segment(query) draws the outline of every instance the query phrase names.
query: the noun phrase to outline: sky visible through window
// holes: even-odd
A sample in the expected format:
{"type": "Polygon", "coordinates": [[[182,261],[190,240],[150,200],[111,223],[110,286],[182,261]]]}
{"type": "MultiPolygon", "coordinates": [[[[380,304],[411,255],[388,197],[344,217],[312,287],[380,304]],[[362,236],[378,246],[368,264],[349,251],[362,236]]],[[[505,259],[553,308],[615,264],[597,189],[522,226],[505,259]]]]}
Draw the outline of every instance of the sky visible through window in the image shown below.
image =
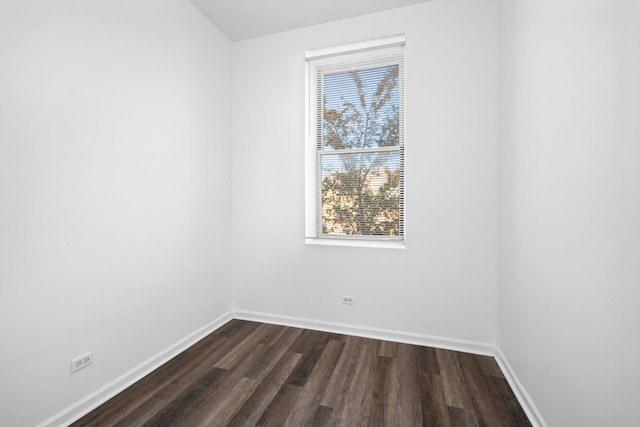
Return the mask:
{"type": "Polygon", "coordinates": [[[382,134],[385,124],[395,123],[397,129],[399,102],[398,65],[387,66],[324,74],[323,79],[324,110],[325,114],[323,125],[323,150],[341,149],[331,144],[330,132],[340,125],[345,127],[338,129],[346,149],[372,147],[384,145],[399,145],[398,135],[386,135],[382,134]],[[336,124],[336,115],[341,115],[341,121],[336,124]]]}

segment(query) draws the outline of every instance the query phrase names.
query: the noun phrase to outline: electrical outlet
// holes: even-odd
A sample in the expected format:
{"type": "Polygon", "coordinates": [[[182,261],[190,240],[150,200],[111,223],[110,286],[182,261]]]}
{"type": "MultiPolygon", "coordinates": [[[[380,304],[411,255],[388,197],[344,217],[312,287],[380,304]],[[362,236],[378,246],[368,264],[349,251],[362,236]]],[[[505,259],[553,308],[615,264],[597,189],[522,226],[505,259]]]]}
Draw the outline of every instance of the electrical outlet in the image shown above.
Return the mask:
{"type": "Polygon", "coordinates": [[[92,364],[93,362],[93,351],[90,352],[85,354],[72,360],[71,363],[71,373],[73,373],[92,364]]]}
{"type": "Polygon", "coordinates": [[[342,304],[353,305],[355,305],[355,297],[351,296],[343,296],[342,299],[342,304]]]}

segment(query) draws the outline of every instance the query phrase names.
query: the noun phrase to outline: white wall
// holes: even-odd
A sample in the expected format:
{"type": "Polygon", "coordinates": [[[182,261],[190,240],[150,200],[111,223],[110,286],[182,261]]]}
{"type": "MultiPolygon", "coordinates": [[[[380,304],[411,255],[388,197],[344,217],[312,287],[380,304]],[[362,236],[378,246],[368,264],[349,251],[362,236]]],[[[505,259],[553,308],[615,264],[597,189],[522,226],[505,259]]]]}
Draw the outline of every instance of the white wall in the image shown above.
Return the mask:
{"type": "Polygon", "coordinates": [[[112,0],[80,1],[11,0],[0,3],[0,361],[0,414],[5,425],[35,425],[233,308],[242,310],[491,343],[497,342],[549,425],[633,425],[632,411],[640,405],[640,262],[640,120],[640,5],[637,0],[502,0],[442,0],[237,43],[232,45],[184,0],[112,0]],[[394,250],[313,246],[304,245],[304,50],[404,32],[407,38],[407,250],[394,250]],[[70,376],[69,360],[89,350],[95,351],[95,365],[70,376]],[[355,295],[357,306],[341,306],[340,295],[355,295]]]}
{"type": "Polygon", "coordinates": [[[499,345],[550,426],[638,426],[637,410],[640,406],[640,19],[640,3],[636,0],[510,0],[500,2],[500,115],[499,316],[499,345]]]}
{"type": "Polygon", "coordinates": [[[497,225],[497,11],[494,0],[435,0],[424,4],[235,43],[233,47],[233,261],[234,308],[244,310],[323,321],[493,343],[496,339],[497,225]],[[407,250],[311,246],[304,244],[304,50],[400,33],[406,33],[406,118],[407,250]],[[341,295],[356,296],[356,306],[341,305],[341,295]]]}
{"type": "Polygon", "coordinates": [[[58,0],[8,0],[0,4],[0,425],[31,426],[49,417],[230,310],[230,255],[226,249],[230,238],[230,139],[229,42],[190,4],[182,0],[58,0]],[[71,376],[69,360],[90,350],[95,352],[94,365],[71,376]]]}

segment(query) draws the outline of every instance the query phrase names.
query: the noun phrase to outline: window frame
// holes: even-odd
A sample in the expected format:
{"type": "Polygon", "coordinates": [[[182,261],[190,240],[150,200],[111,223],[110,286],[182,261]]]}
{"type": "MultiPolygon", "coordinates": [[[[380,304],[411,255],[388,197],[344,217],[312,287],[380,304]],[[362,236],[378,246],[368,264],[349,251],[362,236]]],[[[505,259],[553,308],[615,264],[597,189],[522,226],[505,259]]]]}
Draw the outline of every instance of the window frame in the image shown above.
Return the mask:
{"type": "Polygon", "coordinates": [[[405,74],[404,52],[405,38],[403,34],[378,39],[368,40],[334,47],[311,50],[306,52],[306,75],[305,166],[305,210],[306,244],[369,247],[404,248],[406,240],[405,201],[405,161],[404,157],[405,147],[404,132],[405,74]],[[399,152],[400,193],[399,198],[399,236],[329,234],[322,232],[322,171],[319,165],[322,156],[367,152],[399,152]],[[318,87],[326,68],[327,60],[330,64],[330,73],[391,65],[399,65],[399,142],[397,146],[341,150],[326,150],[323,146],[322,124],[323,94],[322,89],[318,87]],[[373,65],[369,65],[363,58],[374,57],[373,65]]]}

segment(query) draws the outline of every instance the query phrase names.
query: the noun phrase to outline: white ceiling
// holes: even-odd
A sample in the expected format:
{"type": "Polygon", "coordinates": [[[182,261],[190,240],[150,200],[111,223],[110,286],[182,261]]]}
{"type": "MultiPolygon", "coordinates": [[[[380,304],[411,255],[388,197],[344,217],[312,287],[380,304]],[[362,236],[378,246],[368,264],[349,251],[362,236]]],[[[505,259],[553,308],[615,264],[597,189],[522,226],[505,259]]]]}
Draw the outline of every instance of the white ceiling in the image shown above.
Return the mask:
{"type": "Polygon", "coordinates": [[[237,41],[303,27],[372,13],[424,2],[429,0],[188,0],[197,8],[232,41],[237,41]]]}

